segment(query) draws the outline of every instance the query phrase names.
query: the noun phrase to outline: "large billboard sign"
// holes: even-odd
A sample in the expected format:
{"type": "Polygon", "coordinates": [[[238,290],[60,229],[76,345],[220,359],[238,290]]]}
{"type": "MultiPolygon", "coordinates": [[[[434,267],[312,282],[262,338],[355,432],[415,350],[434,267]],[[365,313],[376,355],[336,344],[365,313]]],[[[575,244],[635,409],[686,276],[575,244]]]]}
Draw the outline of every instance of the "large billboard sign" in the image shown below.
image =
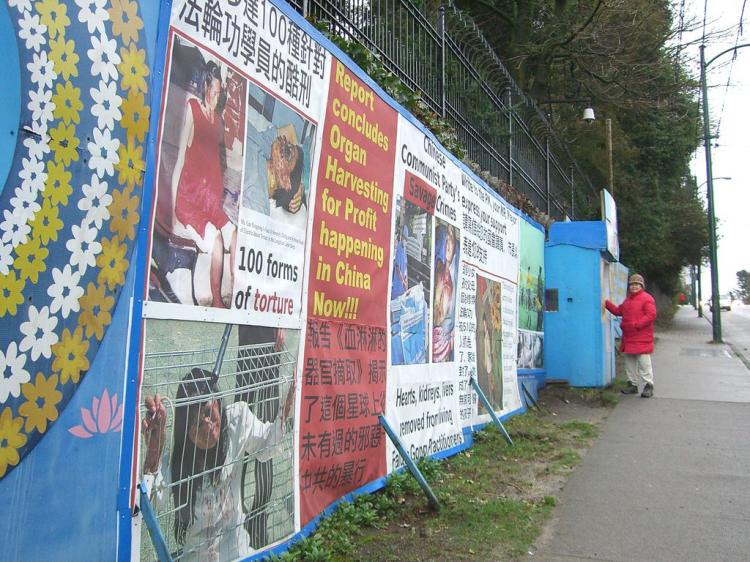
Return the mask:
{"type": "Polygon", "coordinates": [[[468,382],[474,376],[499,414],[521,408],[516,377],[518,287],[522,217],[461,165],[363,74],[286,8],[266,1],[249,11],[245,3],[176,1],[169,29],[157,146],[156,193],[153,204],[140,403],[145,430],[133,470],[152,483],[151,495],[169,547],[186,557],[230,559],[245,556],[291,537],[344,495],[377,482],[404,463],[378,423],[383,414],[414,457],[449,454],[465,446],[466,430],[489,419],[468,382]],[[210,25],[205,20],[214,12],[223,14],[210,25]]]}
{"type": "Polygon", "coordinates": [[[0,484],[0,500],[11,506],[23,489],[54,502],[30,501],[7,522],[8,550],[32,558],[156,559],[139,505],[142,482],[170,555],[179,560],[235,560],[261,553],[311,529],[329,508],[350,495],[377,488],[404,462],[380,425],[385,418],[412,457],[446,456],[470,446],[472,429],[490,420],[469,381],[475,378],[499,416],[521,411],[517,377],[519,342],[542,341],[538,310],[542,271],[539,230],[477,177],[327,39],[282,0],[175,0],[171,1],[12,1],[0,10],[0,38],[8,59],[6,96],[20,109],[2,146],[13,157],[0,192],[0,280],[5,284],[0,306],[0,484]],[[53,530],[40,542],[34,531],[42,519],[53,530]],[[82,506],[70,520],[70,503],[82,506]]]}

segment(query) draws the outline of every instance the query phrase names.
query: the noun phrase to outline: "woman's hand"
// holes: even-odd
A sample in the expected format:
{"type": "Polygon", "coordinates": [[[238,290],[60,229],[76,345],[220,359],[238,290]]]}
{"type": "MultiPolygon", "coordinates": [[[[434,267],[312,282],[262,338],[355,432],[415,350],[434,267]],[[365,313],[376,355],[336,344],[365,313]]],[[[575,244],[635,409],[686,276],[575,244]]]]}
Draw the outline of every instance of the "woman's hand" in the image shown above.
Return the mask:
{"type": "MultiPolygon", "coordinates": [[[[288,208],[289,212],[293,214],[298,212],[302,206],[303,194],[304,189],[301,185],[300,188],[296,193],[289,203],[288,208]]],[[[290,187],[291,190],[291,184],[290,187]]]]}
{"type": "Polygon", "coordinates": [[[291,413],[294,406],[295,401],[296,387],[296,383],[294,379],[287,393],[285,401],[279,413],[281,417],[284,421],[288,419],[291,413]]]}
{"type": "Polygon", "coordinates": [[[176,215],[173,215],[172,232],[173,233],[183,238],[191,238],[191,235],[186,225],[185,225],[178,219],[176,215]]]}
{"type": "Polygon", "coordinates": [[[165,432],[167,417],[166,409],[159,394],[145,397],[144,401],[146,408],[146,414],[142,421],[142,433],[146,442],[146,451],[143,468],[144,473],[156,473],[159,469],[160,461],[165,442],[165,432]]]}
{"type": "Polygon", "coordinates": [[[277,352],[283,351],[285,342],[286,332],[284,328],[277,328],[274,349],[277,352]]]}

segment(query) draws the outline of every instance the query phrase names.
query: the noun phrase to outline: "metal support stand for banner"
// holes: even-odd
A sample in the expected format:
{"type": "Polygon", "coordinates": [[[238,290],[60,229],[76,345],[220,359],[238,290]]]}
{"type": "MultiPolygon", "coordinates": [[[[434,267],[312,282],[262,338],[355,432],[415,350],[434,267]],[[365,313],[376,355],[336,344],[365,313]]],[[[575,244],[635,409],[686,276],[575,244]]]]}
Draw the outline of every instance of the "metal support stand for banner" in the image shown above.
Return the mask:
{"type": "Polygon", "coordinates": [[[148,497],[148,492],[147,485],[143,481],[138,485],[140,492],[140,507],[143,519],[146,524],[147,528],[160,562],[172,562],[172,558],[170,554],[154,512],[153,507],[148,497]]]}
{"type": "Polygon", "coordinates": [[[470,380],[470,384],[478,395],[480,400],[505,439],[509,445],[513,446],[513,442],[502,423],[495,413],[488,399],[479,386],[475,379],[471,376],[470,380]]]}
{"type": "Polygon", "coordinates": [[[222,365],[232,328],[232,324],[227,324],[224,330],[212,373],[212,383],[217,385],[222,365]]]}
{"type": "Polygon", "coordinates": [[[430,507],[435,511],[440,511],[440,505],[438,500],[431,488],[413,460],[408,454],[406,450],[396,434],[390,426],[384,416],[380,414],[379,421],[384,428],[388,436],[397,449],[408,468],[417,481],[424,492],[427,496],[430,507]]]}
{"type": "Polygon", "coordinates": [[[526,398],[527,404],[530,402],[535,409],[540,412],[542,411],[539,405],[528,390],[523,382],[521,382],[520,385],[523,392],[526,398]]]}

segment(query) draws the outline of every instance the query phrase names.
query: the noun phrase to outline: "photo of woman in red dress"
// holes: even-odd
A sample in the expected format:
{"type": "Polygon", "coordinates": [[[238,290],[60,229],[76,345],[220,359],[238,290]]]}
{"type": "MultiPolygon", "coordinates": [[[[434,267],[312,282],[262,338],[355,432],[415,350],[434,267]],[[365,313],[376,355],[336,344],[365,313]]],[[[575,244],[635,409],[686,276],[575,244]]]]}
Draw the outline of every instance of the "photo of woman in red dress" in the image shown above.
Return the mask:
{"type": "Polygon", "coordinates": [[[152,252],[151,286],[149,294],[150,300],[223,308],[231,306],[244,135],[246,80],[228,65],[180,37],[175,35],[170,66],[170,74],[160,138],[158,195],[152,252]]]}
{"type": "Polygon", "coordinates": [[[229,238],[230,275],[233,267],[236,239],[236,228],[232,225],[223,209],[223,179],[219,150],[223,128],[217,108],[222,91],[222,83],[219,67],[212,60],[206,63],[200,85],[201,99],[193,98],[189,100],[179,145],[178,158],[173,172],[172,185],[177,187],[173,192],[174,210],[177,221],[176,230],[180,231],[196,242],[203,251],[211,254],[210,283],[213,307],[225,307],[221,294],[225,242],[229,238]]]}

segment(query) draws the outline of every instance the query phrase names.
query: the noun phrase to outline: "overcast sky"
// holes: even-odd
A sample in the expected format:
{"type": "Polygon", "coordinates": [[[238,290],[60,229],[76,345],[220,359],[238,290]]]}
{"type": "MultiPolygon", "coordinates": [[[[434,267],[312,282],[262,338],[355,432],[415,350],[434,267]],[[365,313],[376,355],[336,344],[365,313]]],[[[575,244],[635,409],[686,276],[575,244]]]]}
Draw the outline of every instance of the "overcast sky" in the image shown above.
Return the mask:
{"type": "MultiPolygon", "coordinates": [[[[750,173],[750,47],[737,50],[737,56],[732,65],[732,53],[723,55],[708,67],[709,107],[712,124],[719,124],[719,138],[713,140],[712,159],[714,178],[731,176],[732,180],[714,180],[715,213],[718,220],[718,260],[720,292],[725,293],[737,287],[736,272],[743,269],[750,270],[750,173]],[[726,87],[731,65],[731,86],[726,87]]],[[[709,0],[707,6],[708,30],[726,29],[739,23],[744,0],[709,0]]],[[[735,27],[728,38],[709,42],[706,48],[706,59],[710,59],[725,49],[734,46],[737,36],[735,27]]],[[[696,152],[692,167],[699,185],[706,180],[705,152],[702,147],[696,152]]],[[[688,14],[703,20],[705,0],[686,0],[686,10],[688,14]]],[[[738,43],[750,43],[750,1],[745,9],[744,21],[746,25],[738,43]]],[[[698,73],[699,49],[691,46],[684,55],[691,57],[696,77],[698,73]]],[[[702,276],[704,301],[710,296],[710,272],[706,267],[702,276]]],[[[705,194],[705,183],[701,190],[705,194]]]]}

